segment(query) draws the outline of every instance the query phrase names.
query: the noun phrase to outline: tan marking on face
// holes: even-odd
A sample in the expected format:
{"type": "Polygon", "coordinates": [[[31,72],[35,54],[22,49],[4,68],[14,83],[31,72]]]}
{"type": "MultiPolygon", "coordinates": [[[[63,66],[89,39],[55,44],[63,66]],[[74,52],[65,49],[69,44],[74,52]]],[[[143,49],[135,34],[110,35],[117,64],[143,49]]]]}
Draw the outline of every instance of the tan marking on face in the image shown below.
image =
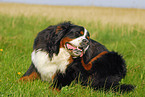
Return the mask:
{"type": "Polygon", "coordinates": [[[88,41],[90,38],[88,35],[87,37],[88,41]]]}
{"type": "Polygon", "coordinates": [[[74,39],[68,38],[70,37],[67,37],[63,38],[60,42],[60,48],[64,47],[65,43],[68,42],[72,41],[74,39]]]}
{"type": "Polygon", "coordinates": [[[82,31],[79,33],[82,35],[85,33],[82,31]]]}

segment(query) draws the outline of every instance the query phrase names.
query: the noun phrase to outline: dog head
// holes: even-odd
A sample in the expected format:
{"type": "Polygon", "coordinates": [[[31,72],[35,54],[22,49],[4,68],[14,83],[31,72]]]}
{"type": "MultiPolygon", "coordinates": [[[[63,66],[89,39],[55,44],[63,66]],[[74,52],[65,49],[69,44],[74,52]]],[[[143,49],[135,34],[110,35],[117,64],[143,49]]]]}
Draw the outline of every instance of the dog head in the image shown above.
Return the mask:
{"type": "Polygon", "coordinates": [[[44,51],[47,51],[49,54],[50,59],[52,58],[55,53],[57,55],[59,53],[59,49],[62,48],[66,49],[70,54],[73,58],[82,57],[84,53],[85,53],[89,46],[89,36],[90,36],[88,31],[83,27],[82,26],[74,25],[69,22],[65,22],[57,25],[50,26],[39,33],[35,39],[34,46],[33,44],[33,49],[40,49],[44,51]]]}
{"type": "Polygon", "coordinates": [[[58,26],[57,25],[56,33],[58,37],[59,38],[55,40],[58,41],[60,38],[60,48],[64,48],[67,49],[67,50],[71,55],[73,58],[82,57],[84,53],[85,53],[89,46],[89,37],[90,37],[89,33],[84,27],[76,25],[70,24],[69,23],[69,27],[67,23],[67,26],[63,24],[58,26]]]}

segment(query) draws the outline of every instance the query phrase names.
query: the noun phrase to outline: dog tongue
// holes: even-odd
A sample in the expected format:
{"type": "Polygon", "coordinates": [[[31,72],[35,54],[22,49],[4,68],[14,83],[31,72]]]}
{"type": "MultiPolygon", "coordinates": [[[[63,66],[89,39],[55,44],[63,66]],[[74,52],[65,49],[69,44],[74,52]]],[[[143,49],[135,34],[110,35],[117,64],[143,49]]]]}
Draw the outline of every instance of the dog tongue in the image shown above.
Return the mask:
{"type": "Polygon", "coordinates": [[[80,57],[84,56],[83,55],[83,52],[82,50],[80,57]]]}
{"type": "Polygon", "coordinates": [[[78,48],[74,47],[71,45],[67,43],[66,45],[69,50],[74,50],[78,48]]]}
{"type": "Polygon", "coordinates": [[[84,56],[83,55],[83,51],[80,49],[75,47],[68,43],[67,42],[66,46],[68,50],[79,50],[81,53],[80,57],[84,56]]]}

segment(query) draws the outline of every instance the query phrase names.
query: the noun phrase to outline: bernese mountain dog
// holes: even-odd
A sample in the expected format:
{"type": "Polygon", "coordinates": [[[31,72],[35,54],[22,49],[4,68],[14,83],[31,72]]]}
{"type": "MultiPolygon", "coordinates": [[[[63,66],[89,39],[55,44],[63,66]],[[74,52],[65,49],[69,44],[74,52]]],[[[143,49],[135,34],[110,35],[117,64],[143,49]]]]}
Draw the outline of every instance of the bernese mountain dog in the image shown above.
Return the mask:
{"type": "Polygon", "coordinates": [[[32,55],[31,56],[32,61],[31,65],[27,71],[20,79],[23,80],[32,80],[40,78],[44,81],[51,81],[54,79],[58,72],[61,73],[65,74],[66,69],[68,66],[68,65],[72,63],[75,58],[82,57],[85,53],[86,51],[89,47],[89,33],[84,27],[71,24],[70,22],[65,22],[57,25],[51,26],[50,26],[39,33],[36,38],[34,42],[32,55]]]}
{"type": "Polygon", "coordinates": [[[106,90],[112,88],[115,90],[119,89],[124,91],[128,91],[133,90],[134,86],[130,85],[119,85],[120,80],[125,77],[126,73],[126,65],[124,59],[120,55],[115,52],[111,52],[104,46],[96,41],[90,39],[90,37],[89,33],[84,27],[72,24],[69,22],[65,22],[57,25],[50,26],[42,31],[38,34],[34,41],[33,50],[32,54],[31,55],[32,62],[29,68],[26,72],[20,79],[21,80],[31,80],[40,79],[43,81],[48,81],[53,83],[53,87],[60,90],[63,86],[70,85],[71,82],[75,80],[76,82],[80,81],[82,85],[86,86],[90,85],[89,86],[95,89],[99,89],[102,88],[106,90]]]}

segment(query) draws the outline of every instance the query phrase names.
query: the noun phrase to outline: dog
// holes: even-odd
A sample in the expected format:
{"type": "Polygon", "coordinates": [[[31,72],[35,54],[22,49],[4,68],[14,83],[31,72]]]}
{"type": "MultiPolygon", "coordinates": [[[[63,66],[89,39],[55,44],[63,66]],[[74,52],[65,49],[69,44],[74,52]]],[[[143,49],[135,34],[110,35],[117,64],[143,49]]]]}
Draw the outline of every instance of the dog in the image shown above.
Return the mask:
{"type": "Polygon", "coordinates": [[[69,75],[71,74],[69,70],[71,67],[71,73],[73,70],[73,74],[70,76],[74,76],[75,79],[81,83],[81,85],[85,86],[89,86],[95,90],[99,89],[108,90],[112,89],[114,91],[127,92],[134,90],[135,86],[130,84],[122,84],[118,83],[126,76],[127,69],[126,71],[126,67],[125,60],[122,58],[124,57],[118,54],[118,53],[113,51],[109,51],[105,46],[96,41],[92,39],[89,39],[89,47],[85,54],[81,58],[74,60],[77,61],[69,66],[67,73],[68,71],[69,75]]]}
{"type": "Polygon", "coordinates": [[[89,33],[84,27],[76,25],[74,25],[69,22],[65,22],[57,25],[50,26],[45,29],[39,33],[34,41],[33,50],[32,54],[31,55],[32,62],[29,68],[26,72],[20,79],[21,80],[31,80],[40,79],[44,81],[53,81],[53,80],[57,74],[58,75],[60,73],[65,74],[66,69],[68,66],[68,65],[72,63],[74,59],[78,57],[82,57],[83,55],[89,47],[89,33]]]}
{"type": "Polygon", "coordinates": [[[124,92],[128,92],[134,90],[135,86],[134,85],[126,84],[119,84],[119,83],[126,75],[126,66],[125,61],[122,56],[118,54],[119,53],[113,51],[109,51],[105,46],[96,41],[92,39],[89,39],[89,47],[86,52],[82,57],[75,58],[73,62],[67,67],[65,74],[60,73],[55,77],[54,84],[58,89],[60,89],[64,86],[69,85],[74,79],[78,84],[78,80],[83,86],[89,86],[95,90],[102,89],[106,91],[111,89],[116,92],[117,91],[124,92]],[[60,80],[57,80],[58,79],[60,80]]]}
{"type": "Polygon", "coordinates": [[[95,90],[100,89],[109,90],[107,89],[112,89],[116,91],[121,90],[122,92],[126,91],[130,91],[134,89],[134,85],[126,85],[124,84],[120,85],[119,82],[125,77],[126,73],[126,66],[125,61],[122,56],[115,52],[111,51],[108,50],[105,46],[94,40],[90,38],[89,32],[84,28],[84,27],[72,24],[69,22],[65,22],[57,25],[51,26],[40,32],[39,33],[34,42],[33,51],[31,56],[32,58],[32,63],[28,70],[27,71],[20,79],[21,80],[31,80],[40,79],[44,81],[50,81],[54,84],[52,86],[59,90],[64,86],[69,85],[72,81],[81,82],[81,85],[85,86],[89,86],[95,90]]]}

